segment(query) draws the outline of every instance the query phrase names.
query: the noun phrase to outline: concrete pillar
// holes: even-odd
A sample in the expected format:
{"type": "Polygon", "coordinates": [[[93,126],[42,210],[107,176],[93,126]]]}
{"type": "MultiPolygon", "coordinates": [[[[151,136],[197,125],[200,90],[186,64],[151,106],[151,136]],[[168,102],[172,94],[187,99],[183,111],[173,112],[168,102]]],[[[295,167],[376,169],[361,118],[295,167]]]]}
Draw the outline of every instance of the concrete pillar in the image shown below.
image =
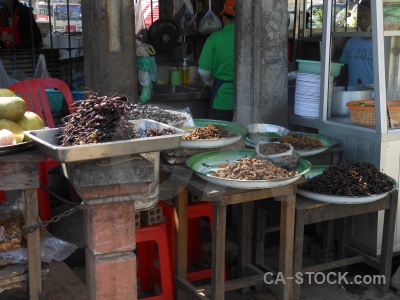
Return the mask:
{"type": "Polygon", "coordinates": [[[84,0],[82,4],[83,24],[85,57],[84,58],[85,80],[86,86],[101,95],[111,96],[117,94],[122,94],[128,97],[130,102],[137,102],[137,76],[135,56],[136,49],[135,44],[135,24],[133,0],[84,0]]]}
{"type": "Polygon", "coordinates": [[[137,300],[136,256],[133,251],[136,247],[135,242],[135,201],[143,201],[155,181],[154,170],[157,166],[141,156],[134,156],[118,157],[63,165],[63,172],[83,200],[85,206],[84,213],[84,223],[85,239],[87,246],[86,253],[88,300],[137,300]]]}
{"type": "Polygon", "coordinates": [[[266,1],[260,0],[253,1],[236,1],[235,32],[235,54],[236,74],[235,96],[236,106],[235,121],[242,124],[259,123],[265,123],[281,125],[286,127],[288,123],[287,75],[288,71],[287,54],[287,1],[275,0],[266,1]]]}

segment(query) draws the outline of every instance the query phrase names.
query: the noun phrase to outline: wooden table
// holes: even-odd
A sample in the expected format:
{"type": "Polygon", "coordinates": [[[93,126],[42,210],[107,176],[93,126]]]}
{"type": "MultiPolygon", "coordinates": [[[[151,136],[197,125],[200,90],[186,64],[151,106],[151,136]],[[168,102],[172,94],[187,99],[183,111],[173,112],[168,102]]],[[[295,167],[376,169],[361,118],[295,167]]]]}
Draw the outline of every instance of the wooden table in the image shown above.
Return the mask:
{"type": "MultiPolygon", "coordinates": [[[[293,270],[294,222],[295,218],[296,182],[285,186],[267,189],[247,190],[221,187],[207,182],[187,172],[182,167],[182,172],[173,172],[171,177],[179,187],[179,193],[175,202],[176,215],[175,220],[175,274],[176,298],[182,296],[180,290],[198,299],[209,299],[204,295],[211,295],[211,299],[224,299],[225,292],[245,288],[263,283],[265,273],[251,264],[251,252],[252,208],[253,201],[277,196],[281,201],[281,208],[279,268],[285,278],[291,277],[293,270]],[[212,253],[212,273],[211,286],[195,287],[186,280],[187,264],[187,238],[188,234],[187,221],[188,192],[204,201],[208,201],[213,204],[212,253]],[[239,204],[238,235],[239,239],[238,267],[240,279],[225,281],[225,250],[226,216],[227,205],[239,204]]],[[[292,280],[287,280],[285,285],[279,285],[279,299],[290,299],[292,290],[292,280]]]]}
{"type": "MultiPolygon", "coordinates": [[[[38,162],[47,158],[36,150],[27,150],[14,154],[0,155],[0,190],[5,190],[7,202],[21,209],[24,215],[26,227],[39,223],[37,188],[39,188],[39,179],[38,162]],[[8,196],[12,194],[12,198],[8,196]]],[[[41,267],[40,242],[40,233],[38,229],[35,232],[27,234],[28,259],[29,297],[30,300],[38,300],[42,292],[41,267]]]]}

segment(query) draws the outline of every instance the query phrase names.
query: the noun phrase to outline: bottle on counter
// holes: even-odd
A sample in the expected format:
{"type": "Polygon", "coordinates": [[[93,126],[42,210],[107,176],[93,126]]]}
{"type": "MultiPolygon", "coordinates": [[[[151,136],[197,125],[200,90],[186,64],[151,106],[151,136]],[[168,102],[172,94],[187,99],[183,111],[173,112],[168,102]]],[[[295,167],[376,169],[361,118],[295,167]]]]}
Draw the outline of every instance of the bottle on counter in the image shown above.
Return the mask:
{"type": "Polygon", "coordinates": [[[183,66],[181,70],[182,78],[182,83],[185,84],[189,84],[190,82],[190,71],[187,65],[187,60],[190,58],[184,58],[183,61],[183,66]]]}

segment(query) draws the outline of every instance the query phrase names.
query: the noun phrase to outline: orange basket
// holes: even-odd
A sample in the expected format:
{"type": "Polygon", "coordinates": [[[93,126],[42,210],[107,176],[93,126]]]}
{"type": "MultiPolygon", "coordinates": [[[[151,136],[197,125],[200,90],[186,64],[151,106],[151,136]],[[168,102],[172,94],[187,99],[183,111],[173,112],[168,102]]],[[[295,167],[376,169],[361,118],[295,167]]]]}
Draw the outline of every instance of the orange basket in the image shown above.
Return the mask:
{"type": "MultiPolygon", "coordinates": [[[[375,111],[374,100],[355,100],[347,103],[346,102],[346,106],[349,107],[351,121],[355,124],[370,127],[375,127],[375,111]],[[356,105],[363,102],[366,106],[356,105]]],[[[395,123],[400,124],[400,100],[387,100],[388,105],[390,118],[394,124],[395,123]]]]}

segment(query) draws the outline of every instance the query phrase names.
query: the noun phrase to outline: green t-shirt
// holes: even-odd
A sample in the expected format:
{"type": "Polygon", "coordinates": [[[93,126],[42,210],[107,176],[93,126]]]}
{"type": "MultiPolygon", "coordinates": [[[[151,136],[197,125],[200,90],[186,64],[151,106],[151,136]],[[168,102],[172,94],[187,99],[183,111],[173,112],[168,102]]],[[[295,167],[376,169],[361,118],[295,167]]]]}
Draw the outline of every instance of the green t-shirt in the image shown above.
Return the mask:
{"type": "Polygon", "coordinates": [[[226,81],[224,82],[216,94],[214,102],[214,108],[224,110],[232,110],[234,103],[234,82],[233,84],[234,76],[234,23],[225,25],[224,28],[211,34],[207,40],[202,50],[199,60],[199,68],[207,71],[211,71],[215,79],[226,81]]]}

